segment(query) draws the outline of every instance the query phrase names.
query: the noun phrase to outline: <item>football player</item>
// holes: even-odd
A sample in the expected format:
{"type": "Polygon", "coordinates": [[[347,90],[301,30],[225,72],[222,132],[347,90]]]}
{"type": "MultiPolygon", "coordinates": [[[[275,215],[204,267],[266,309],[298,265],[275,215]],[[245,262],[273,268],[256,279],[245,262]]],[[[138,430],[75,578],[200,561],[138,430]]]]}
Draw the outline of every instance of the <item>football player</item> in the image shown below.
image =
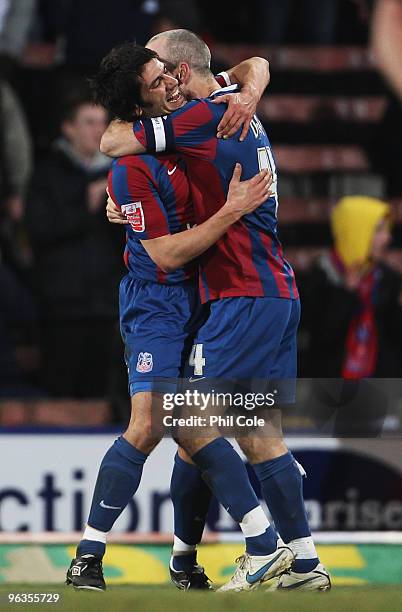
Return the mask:
{"type": "MultiPolygon", "coordinates": [[[[138,96],[132,89],[123,97],[128,109],[138,104],[155,116],[158,110],[164,117],[142,120],[132,125],[113,124],[103,138],[103,151],[114,156],[129,153],[150,153],[177,152],[185,158],[193,191],[203,197],[194,198],[196,221],[200,223],[213,214],[224,202],[234,164],[240,161],[247,178],[263,168],[270,168],[274,177],[274,195],[255,211],[238,221],[201,259],[200,288],[201,300],[211,303],[211,313],[195,339],[194,376],[288,381],[281,385],[279,401],[283,405],[294,402],[296,369],[296,335],[300,313],[300,306],[293,271],[284,258],[277,231],[276,167],[270,144],[264,129],[257,117],[253,118],[246,136],[229,139],[216,137],[225,108],[219,103],[238,90],[231,86],[222,90],[209,70],[210,56],[207,46],[192,32],[177,30],[158,35],[147,44],[163,58],[180,84],[180,89],[167,92],[165,100],[172,94],[179,103],[181,97],[198,98],[170,114],[152,86],[166,72],[166,65],[155,56],[139,64],[135,76],[132,64],[126,75],[128,80],[137,78],[138,96]]],[[[278,587],[327,590],[331,580],[318,558],[308,524],[302,492],[302,471],[285,444],[278,420],[269,444],[261,437],[238,438],[239,443],[255,469],[271,514],[282,538],[297,556],[293,568],[279,579],[278,587]]],[[[209,476],[214,471],[213,458],[226,441],[218,437],[211,440],[187,439],[185,446],[195,463],[209,476]]],[[[237,571],[223,590],[246,590],[269,562],[246,551],[237,571]]],[[[126,119],[109,95],[105,105],[121,119],[126,119]]],[[[119,66],[119,51],[108,57],[119,66]]],[[[133,58],[142,54],[137,48],[131,47],[133,58]]]]}

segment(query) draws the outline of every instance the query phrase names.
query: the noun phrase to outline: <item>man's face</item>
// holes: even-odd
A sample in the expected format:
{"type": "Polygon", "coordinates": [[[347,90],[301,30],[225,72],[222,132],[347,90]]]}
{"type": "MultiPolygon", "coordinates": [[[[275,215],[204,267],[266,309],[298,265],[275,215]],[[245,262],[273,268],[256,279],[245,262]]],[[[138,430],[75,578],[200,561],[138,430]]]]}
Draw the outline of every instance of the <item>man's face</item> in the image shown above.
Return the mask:
{"type": "Polygon", "coordinates": [[[65,121],[62,129],[63,133],[77,151],[86,156],[92,156],[99,152],[100,141],[103,133],[107,125],[107,117],[106,112],[102,107],[84,103],[78,108],[73,119],[65,121]]]}
{"type": "Polygon", "coordinates": [[[169,114],[182,106],[186,101],[183,95],[179,89],[178,82],[159,59],[154,58],[145,65],[141,78],[141,95],[143,102],[142,107],[146,116],[153,117],[169,114]]]}
{"type": "Polygon", "coordinates": [[[381,259],[388,247],[390,243],[392,238],[390,228],[390,223],[388,218],[383,218],[378,224],[374,232],[372,241],[371,246],[370,254],[371,258],[375,261],[381,259]]]}

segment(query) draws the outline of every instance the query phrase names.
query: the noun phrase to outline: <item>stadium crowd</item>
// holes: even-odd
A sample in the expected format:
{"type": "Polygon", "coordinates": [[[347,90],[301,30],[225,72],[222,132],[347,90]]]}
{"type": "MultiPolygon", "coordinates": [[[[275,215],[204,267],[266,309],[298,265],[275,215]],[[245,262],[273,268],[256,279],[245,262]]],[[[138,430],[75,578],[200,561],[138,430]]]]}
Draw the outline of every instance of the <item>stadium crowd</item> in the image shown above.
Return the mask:
{"type": "Polygon", "coordinates": [[[99,143],[108,119],[103,109],[92,106],[86,80],[112,46],[129,39],[144,43],[153,33],[177,27],[189,28],[201,34],[212,48],[215,69],[227,68],[233,44],[243,58],[255,54],[256,43],[271,62],[272,83],[261,104],[261,115],[277,155],[282,179],[278,193],[285,201],[283,217],[279,206],[281,237],[289,259],[296,269],[304,307],[300,336],[300,374],[304,376],[350,377],[354,366],[355,377],[380,376],[402,377],[402,318],[401,247],[401,207],[384,204],[402,197],[399,149],[402,126],[400,91],[384,68],[385,80],[368,60],[371,22],[376,53],[376,29],[384,26],[370,19],[374,3],[363,0],[332,0],[221,2],[186,0],[114,0],[112,12],[108,0],[0,0],[0,398],[109,398],[117,419],[130,409],[118,324],[118,284],[123,274],[124,231],[107,223],[105,186],[110,160],[99,152],[99,143]],[[305,46],[297,62],[279,52],[305,46]],[[350,96],[357,98],[357,107],[347,107],[350,96]],[[330,222],[330,206],[340,200],[335,212],[330,222]],[[364,339],[358,333],[360,323],[366,331],[364,339]],[[335,162],[331,157],[330,146],[337,150],[335,162]],[[311,111],[315,98],[322,101],[311,111]],[[395,222],[391,244],[391,219],[395,222]]]}

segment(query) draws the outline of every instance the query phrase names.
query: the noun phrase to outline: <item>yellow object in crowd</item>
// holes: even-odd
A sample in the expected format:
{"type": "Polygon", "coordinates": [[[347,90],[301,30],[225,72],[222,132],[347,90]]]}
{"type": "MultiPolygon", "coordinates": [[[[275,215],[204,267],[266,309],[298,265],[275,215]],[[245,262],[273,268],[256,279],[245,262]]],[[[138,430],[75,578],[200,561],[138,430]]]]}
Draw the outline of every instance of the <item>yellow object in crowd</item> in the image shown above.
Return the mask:
{"type": "Polygon", "coordinates": [[[372,240],[376,228],[382,219],[390,216],[391,208],[387,203],[372,197],[364,196],[349,196],[341,199],[333,209],[331,217],[331,223],[335,246],[337,253],[346,267],[358,264],[361,265],[368,262],[372,240]]]}

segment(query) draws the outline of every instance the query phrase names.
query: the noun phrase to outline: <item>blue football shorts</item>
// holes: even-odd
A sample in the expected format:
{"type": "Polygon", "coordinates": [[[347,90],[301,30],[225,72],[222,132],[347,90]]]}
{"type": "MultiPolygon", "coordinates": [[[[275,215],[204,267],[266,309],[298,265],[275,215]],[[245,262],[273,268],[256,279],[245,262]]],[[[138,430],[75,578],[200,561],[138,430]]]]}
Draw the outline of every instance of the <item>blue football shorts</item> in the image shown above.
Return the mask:
{"type": "Polygon", "coordinates": [[[183,368],[194,342],[194,337],[200,326],[205,322],[207,307],[200,305],[198,287],[192,284],[172,285],[165,285],[142,280],[126,275],[120,283],[119,300],[121,334],[125,347],[125,360],[127,365],[130,396],[142,391],[175,392],[179,377],[183,375],[183,368]]]}
{"type": "Polygon", "coordinates": [[[251,390],[262,391],[271,390],[277,393],[276,404],[289,404],[295,401],[297,366],[297,333],[301,309],[299,300],[270,297],[234,297],[221,299],[212,302],[209,316],[205,323],[198,331],[186,370],[186,387],[191,388],[191,383],[196,383],[197,388],[206,388],[209,379],[213,379],[214,385],[220,385],[223,390],[229,388],[226,381],[238,381],[241,387],[251,390]]]}

